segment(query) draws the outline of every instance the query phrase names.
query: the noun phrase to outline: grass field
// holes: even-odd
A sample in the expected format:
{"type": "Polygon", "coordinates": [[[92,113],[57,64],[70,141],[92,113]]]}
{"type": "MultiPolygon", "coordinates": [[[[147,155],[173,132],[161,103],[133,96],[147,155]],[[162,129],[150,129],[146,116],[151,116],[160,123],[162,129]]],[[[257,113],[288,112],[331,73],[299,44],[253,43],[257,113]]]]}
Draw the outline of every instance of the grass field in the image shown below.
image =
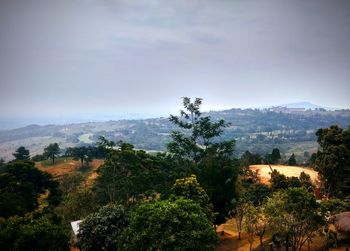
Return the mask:
{"type": "MultiPolygon", "coordinates": [[[[305,172],[306,174],[310,175],[312,182],[316,183],[318,179],[318,172],[310,168],[301,167],[297,166],[275,165],[271,165],[271,168],[278,171],[279,173],[283,174],[288,177],[299,177],[299,176],[301,172],[305,172]]],[[[258,171],[260,177],[262,182],[265,183],[269,183],[271,170],[269,166],[270,165],[252,165],[251,164],[250,169],[254,171],[258,171]]]]}
{"type": "Polygon", "coordinates": [[[79,136],[79,140],[84,143],[89,144],[93,143],[93,141],[89,138],[94,135],[92,134],[94,133],[84,133],[86,134],[81,134],[83,135],[79,136]]]}
{"type": "Polygon", "coordinates": [[[53,165],[52,165],[50,161],[36,162],[36,167],[41,170],[48,173],[52,174],[54,177],[58,178],[66,174],[68,174],[76,172],[80,172],[87,176],[87,184],[92,184],[93,180],[97,177],[97,175],[96,171],[98,167],[102,165],[104,161],[102,160],[96,159],[89,163],[89,167],[87,167],[81,168],[81,164],[80,161],[73,160],[72,158],[59,158],[57,162],[53,165]]]}

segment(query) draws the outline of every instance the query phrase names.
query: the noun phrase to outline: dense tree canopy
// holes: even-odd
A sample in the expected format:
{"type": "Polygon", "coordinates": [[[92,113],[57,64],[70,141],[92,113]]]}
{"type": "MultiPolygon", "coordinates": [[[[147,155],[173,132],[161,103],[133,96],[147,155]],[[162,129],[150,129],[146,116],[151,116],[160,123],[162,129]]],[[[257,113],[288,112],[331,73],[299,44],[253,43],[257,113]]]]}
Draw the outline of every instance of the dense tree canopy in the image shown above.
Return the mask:
{"type": "Polygon", "coordinates": [[[339,195],[344,194],[350,194],[350,128],[345,130],[335,125],[328,128],[319,129],[316,134],[318,138],[317,141],[319,144],[319,149],[316,156],[315,167],[319,173],[324,184],[325,192],[331,194],[339,195]]]}
{"type": "Polygon", "coordinates": [[[79,225],[78,242],[78,247],[83,251],[98,251],[102,250],[109,251],[118,250],[118,239],[120,235],[125,228],[129,223],[129,217],[127,212],[124,207],[120,205],[111,204],[103,207],[96,213],[94,213],[85,218],[83,222],[79,225]]]}
{"type": "Polygon", "coordinates": [[[15,215],[22,215],[35,209],[38,205],[38,196],[46,192],[49,192],[48,201],[51,205],[57,205],[60,200],[60,192],[58,188],[58,182],[54,181],[51,175],[43,172],[34,167],[34,162],[28,161],[15,161],[4,165],[0,169],[0,217],[7,217],[15,215]]]}
{"type": "Polygon", "coordinates": [[[66,156],[70,156],[74,158],[76,160],[80,160],[81,164],[81,168],[83,168],[85,164],[87,167],[92,160],[93,156],[92,148],[84,146],[79,146],[81,147],[67,148],[66,151],[66,156]]]}
{"type": "Polygon", "coordinates": [[[95,193],[89,188],[78,188],[78,189],[71,191],[63,197],[62,201],[59,205],[54,211],[62,218],[63,222],[67,223],[73,221],[80,220],[92,213],[96,211],[99,207],[96,197],[95,193]]]}
{"type": "Polygon", "coordinates": [[[191,175],[190,177],[185,178],[176,180],[175,183],[172,188],[172,192],[175,197],[180,197],[191,200],[198,203],[201,207],[203,211],[207,216],[210,221],[212,221],[215,219],[215,215],[213,212],[213,207],[209,200],[208,196],[204,190],[199,184],[195,175],[191,175]]]}
{"type": "MultiPolygon", "coordinates": [[[[117,202],[124,205],[128,203],[133,202],[140,198],[154,195],[158,193],[170,193],[171,184],[175,181],[176,176],[171,169],[173,165],[168,158],[164,154],[152,155],[140,150],[134,150],[132,145],[123,142],[119,142],[116,149],[110,147],[110,152],[105,162],[98,170],[98,176],[94,185],[94,188],[101,203],[117,202]]],[[[107,144],[112,144],[115,142],[110,142],[107,144]]]]}
{"type": "Polygon", "coordinates": [[[21,146],[18,148],[17,149],[15,153],[13,153],[13,155],[15,158],[15,160],[29,160],[30,158],[29,150],[24,147],[25,146],[21,146]]]}
{"type": "Polygon", "coordinates": [[[138,251],[142,246],[142,250],[176,250],[180,251],[205,250],[213,250],[217,242],[217,237],[211,222],[207,218],[205,214],[197,203],[190,200],[179,199],[174,201],[165,200],[152,202],[143,204],[138,207],[133,215],[129,226],[122,236],[120,246],[122,250],[127,250],[138,251]]]}
{"type": "Polygon", "coordinates": [[[289,189],[279,191],[273,194],[273,196],[267,200],[265,207],[266,217],[270,227],[274,233],[277,233],[286,238],[286,246],[290,242],[292,246],[293,250],[301,250],[302,246],[309,240],[311,239],[314,233],[323,223],[323,218],[321,213],[320,206],[317,202],[313,194],[308,192],[301,188],[287,188],[289,189]]]}
{"type": "Polygon", "coordinates": [[[15,216],[0,224],[0,244],[1,250],[30,251],[45,251],[49,250],[58,251],[66,251],[70,250],[69,243],[69,235],[65,228],[59,225],[54,224],[47,218],[43,217],[36,219],[25,217],[24,218],[15,216]]]}

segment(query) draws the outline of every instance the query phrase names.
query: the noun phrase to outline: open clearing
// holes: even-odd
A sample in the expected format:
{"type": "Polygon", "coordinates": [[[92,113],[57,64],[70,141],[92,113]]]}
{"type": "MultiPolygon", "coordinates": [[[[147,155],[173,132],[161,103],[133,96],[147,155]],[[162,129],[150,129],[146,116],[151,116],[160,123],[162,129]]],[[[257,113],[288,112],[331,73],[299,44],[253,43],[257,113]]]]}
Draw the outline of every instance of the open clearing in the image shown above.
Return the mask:
{"type": "Polygon", "coordinates": [[[48,173],[52,174],[54,177],[59,178],[64,175],[66,174],[70,174],[75,172],[79,172],[86,173],[87,177],[87,184],[90,185],[92,184],[97,175],[96,171],[98,167],[102,165],[104,162],[103,160],[95,159],[91,162],[89,164],[89,168],[84,167],[82,170],[80,161],[73,160],[69,158],[66,159],[62,158],[57,160],[57,164],[49,166],[46,166],[46,162],[36,162],[36,167],[41,170],[48,173]]]}
{"type": "MultiPolygon", "coordinates": [[[[313,183],[316,183],[318,179],[318,172],[310,168],[296,166],[278,165],[271,165],[271,168],[278,171],[279,173],[283,174],[288,177],[299,177],[300,173],[304,172],[310,176],[313,183]]],[[[266,184],[267,183],[269,183],[271,170],[269,166],[270,165],[251,165],[250,168],[253,171],[258,171],[260,177],[262,182],[266,184]]]]}

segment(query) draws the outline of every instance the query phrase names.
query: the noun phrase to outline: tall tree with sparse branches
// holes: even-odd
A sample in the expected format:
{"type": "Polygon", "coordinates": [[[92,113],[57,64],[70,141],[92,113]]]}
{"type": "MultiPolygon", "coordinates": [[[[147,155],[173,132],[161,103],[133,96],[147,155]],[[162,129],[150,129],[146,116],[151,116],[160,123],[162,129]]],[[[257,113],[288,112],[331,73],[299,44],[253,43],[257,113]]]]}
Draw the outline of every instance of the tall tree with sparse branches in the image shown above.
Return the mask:
{"type": "Polygon", "coordinates": [[[175,125],[179,127],[179,130],[173,131],[171,135],[172,140],[168,145],[168,151],[175,161],[179,161],[180,165],[185,167],[187,175],[196,174],[200,184],[205,190],[209,197],[214,207],[214,211],[218,213],[214,223],[218,224],[224,222],[228,212],[232,209],[236,193],[235,186],[238,174],[238,161],[233,155],[235,144],[234,140],[221,141],[220,137],[224,131],[224,129],[231,125],[223,120],[214,120],[209,116],[204,116],[200,110],[202,103],[202,99],[196,98],[192,103],[190,98],[184,96],[183,101],[184,109],[180,111],[180,116],[170,115],[169,120],[175,125]]]}

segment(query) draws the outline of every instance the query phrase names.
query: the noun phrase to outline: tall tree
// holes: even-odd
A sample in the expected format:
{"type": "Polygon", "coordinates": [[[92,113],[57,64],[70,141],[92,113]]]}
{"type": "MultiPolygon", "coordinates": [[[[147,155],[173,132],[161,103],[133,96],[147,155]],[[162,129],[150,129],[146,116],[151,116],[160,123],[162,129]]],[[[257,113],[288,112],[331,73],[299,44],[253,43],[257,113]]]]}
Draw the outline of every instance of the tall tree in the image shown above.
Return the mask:
{"type": "Polygon", "coordinates": [[[297,164],[296,159],[294,153],[293,153],[288,160],[288,165],[292,166],[296,166],[297,164]]]}
{"type": "Polygon", "coordinates": [[[52,164],[56,163],[55,162],[55,159],[60,152],[60,149],[58,143],[53,143],[49,144],[45,149],[44,147],[44,156],[45,156],[51,159],[52,160],[52,164]]]}
{"type": "Polygon", "coordinates": [[[328,128],[321,128],[316,132],[317,140],[319,144],[319,149],[316,156],[315,164],[315,168],[319,173],[323,182],[326,193],[333,195],[350,194],[350,128],[345,130],[335,125],[328,128]]]}
{"type": "Polygon", "coordinates": [[[271,164],[277,164],[278,162],[281,158],[280,152],[278,148],[275,148],[273,149],[271,154],[268,154],[267,159],[268,163],[271,164]]]}
{"type": "Polygon", "coordinates": [[[233,206],[233,201],[236,196],[235,185],[238,174],[238,161],[233,155],[235,144],[235,140],[220,141],[219,137],[230,124],[222,120],[213,121],[209,116],[203,116],[200,109],[203,100],[197,97],[193,103],[189,97],[183,97],[183,104],[184,109],[180,111],[180,116],[170,115],[169,120],[181,129],[177,131],[173,131],[171,135],[172,140],[168,145],[168,152],[182,165],[187,165],[187,174],[196,173],[202,187],[205,189],[215,210],[218,214],[215,223],[219,224],[225,221],[225,218],[233,206]]]}
{"type": "Polygon", "coordinates": [[[21,146],[18,148],[17,149],[15,153],[13,153],[13,155],[15,158],[15,160],[29,160],[30,158],[29,150],[24,147],[25,146],[21,146]]]}

